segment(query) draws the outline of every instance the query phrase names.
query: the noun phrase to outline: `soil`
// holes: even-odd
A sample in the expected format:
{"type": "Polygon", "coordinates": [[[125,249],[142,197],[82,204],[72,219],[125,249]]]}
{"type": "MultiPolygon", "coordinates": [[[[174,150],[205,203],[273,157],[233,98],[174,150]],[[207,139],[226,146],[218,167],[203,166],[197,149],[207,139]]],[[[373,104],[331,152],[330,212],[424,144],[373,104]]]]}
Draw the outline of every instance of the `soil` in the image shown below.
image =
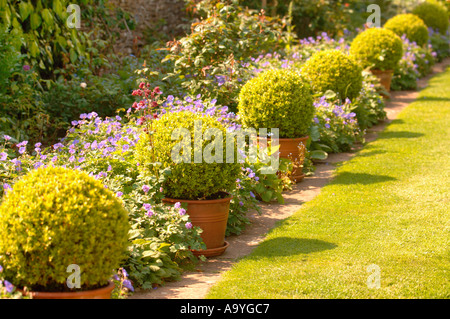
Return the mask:
{"type": "MultiPolygon", "coordinates": [[[[222,273],[228,270],[241,258],[251,253],[254,248],[264,239],[267,232],[274,227],[276,222],[285,219],[299,210],[302,204],[311,200],[320,193],[321,188],[333,178],[334,164],[350,160],[363,145],[358,145],[348,153],[330,154],[326,161],[316,164],[315,176],[307,177],[301,182],[295,185],[292,190],[284,193],[285,205],[275,204],[261,204],[261,215],[251,211],[249,218],[251,223],[241,235],[227,237],[226,240],[230,245],[222,256],[207,259],[207,261],[199,263],[196,270],[183,273],[180,281],[166,283],[163,287],[159,287],[152,290],[139,290],[129,299],[203,299],[206,295],[209,288],[220,279],[222,273]]],[[[386,104],[387,119],[369,129],[365,137],[366,143],[375,140],[380,132],[393,120],[397,117],[398,113],[417,98],[419,91],[398,91],[392,93],[386,104]]],[[[418,81],[418,90],[426,87],[428,81],[434,74],[445,71],[446,67],[450,65],[450,58],[447,59],[433,67],[433,73],[418,81]]]]}

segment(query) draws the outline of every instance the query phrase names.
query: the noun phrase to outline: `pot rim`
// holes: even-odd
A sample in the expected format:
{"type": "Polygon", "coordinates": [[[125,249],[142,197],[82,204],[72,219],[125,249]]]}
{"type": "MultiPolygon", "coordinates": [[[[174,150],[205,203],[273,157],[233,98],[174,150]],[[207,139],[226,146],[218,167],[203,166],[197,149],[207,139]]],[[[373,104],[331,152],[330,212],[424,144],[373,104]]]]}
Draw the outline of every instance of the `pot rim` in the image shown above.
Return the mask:
{"type": "Polygon", "coordinates": [[[167,197],[166,197],[162,199],[163,202],[172,203],[181,202],[179,203],[198,204],[206,204],[217,203],[228,202],[232,200],[233,198],[233,196],[227,193],[228,196],[224,198],[207,200],[193,200],[175,199],[167,197]]]}
{"type": "MultiPolygon", "coordinates": [[[[283,141],[294,140],[305,140],[309,139],[309,136],[305,136],[303,137],[287,138],[279,138],[277,139],[283,141]]],[[[270,140],[270,137],[263,137],[257,136],[258,139],[268,138],[266,139],[270,140]]]]}
{"type": "MultiPolygon", "coordinates": [[[[114,282],[111,280],[109,280],[107,285],[103,287],[98,288],[89,290],[74,291],[66,292],[68,291],[62,292],[40,291],[35,291],[31,290],[27,293],[34,298],[35,297],[55,297],[60,296],[61,299],[64,299],[65,296],[92,296],[111,291],[111,293],[115,286],[114,282]]],[[[24,293],[23,289],[16,289],[21,292],[22,292],[23,295],[24,293]]]]}

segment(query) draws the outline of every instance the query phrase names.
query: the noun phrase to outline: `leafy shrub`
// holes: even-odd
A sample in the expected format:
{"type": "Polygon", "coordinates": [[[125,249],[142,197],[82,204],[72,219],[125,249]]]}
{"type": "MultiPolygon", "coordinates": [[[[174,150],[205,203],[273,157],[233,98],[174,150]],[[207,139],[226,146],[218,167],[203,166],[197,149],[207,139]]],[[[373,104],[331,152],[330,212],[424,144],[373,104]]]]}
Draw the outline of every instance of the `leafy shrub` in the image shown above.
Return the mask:
{"type": "Polygon", "coordinates": [[[260,74],[245,84],[241,90],[239,97],[239,115],[244,127],[259,129],[260,128],[278,128],[280,138],[292,138],[306,136],[314,113],[313,100],[310,85],[296,72],[289,70],[269,70],[260,74]]]}
{"type": "Polygon", "coordinates": [[[226,128],[214,117],[204,114],[187,111],[169,112],[163,115],[153,123],[151,135],[143,133],[136,148],[136,160],[140,163],[140,167],[144,174],[154,171],[153,162],[160,162],[163,168],[170,168],[171,172],[165,181],[163,188],[167,197],[178,199],[205,199],[214,198],[221,192],[228,192],[234,189],[236,179],[239,173],[240,165],[235,160],[231,163],[227,163],[227,155],[226,128]],[[209,129],[214,130],[214,139],[210,142],[203,140],[201,145],[194,140],[194,134],[203,134],[209,129]],[[188,130],[189,136],[183,138],[182,142],[170,138],[177,128],[188,130]],[[177,159],[178,163],[175,163],[171,153],[180,146],[184,147],[174,152],[182,158],[177,159]],[[211,155],[211,159],[202,158],[198,159],[196,152],[201,150],[203,155],[211,155]],[[206,147],[210,147],[209,151],[205,151],[206,147]],[[211,146],[215,147],[212,152],[211,146]]]}
{"type": "Polygon", "coordinates": [[[111,25],[120,26],[125,20],[130,28],[134,27],[132,20],[129,15],[118,9],[113,10],[105,7],[103,1],[93,0],[83,0],[78,3],[81,7],[82,23],[89,22],[91,28],[89,34],[82,29],[68,28],[67,21],[72,21],[72,11],[66,11],[71,1],[65,0],[42,0],[40,1],[0,1],[0,17],[6,26],[12,29],[11,32],[23,35],[23,44],[22,49],[27,57],[27,63],[34,67],[41,77],[45,79],[54,79],[54,71],[63,68],[70,63],[76,64],[88,61],[93,70],[99,70],[103,65],[103,60],[97,48],[104,45],[111,45],[113,40],[111,25]]]}
{"type": "Polygon", "coordinates": [[[202,94],[203,98],[216,99],[220,105],[226,105],[235,111],[237,103],[236,99],[240,88],[244,83],[243,75],[244,69],[242,65],[256,52],[266,52],[276,48],[280,39],[282,26],[278,20],[260,15],[253,11],[249,11],[235,4],[217,2],[201,21],[191,24],[192,32],[184,38],[170,42],[170,53],[165,60],[170,59],[174,64],[174,70],[169,74],[170,78],[182,78],[182,87],[191,95],[202,94]]]}
{"type": "Polygon", "coordinates": [[[420,47],[427,43],[428,39],[428,30],[426,24],[417,16],[413,14],[400,14],[388,20],[384,26],[384,28],[388,29],[396,33],[400,37],[405,34],[407,38],[412,42],[416,42],[420,47]]]}
{"type": "MultiPolygon", "coordinates": [[[[266,12],[272,16],[287,16],[291,10],[292,22],[295,26],[294,30],[299,38],[314,36],[323,32],[328,32],[332,34],[337,34],[347,28],[353,12],[350,4],[359,2],[351,0],[293,0],[293,1],[267,1],[267,5],[266,12]],[[289,8],[291,2],[292,2],[292,9],[289,8]]],[[[241,4],[249,7],[253,9],[261,9],[261,0],[241,0],[241,4]]]]}
{"type": "Polygon", "coordinates": [[[394,70],[403,54],[401,39],[393,32],[389,30],[381,28],[370,28],[359,34],[351,43],[350,52],[355,58],[361,64],[363,68],[368,68],[378,70],[394,70]]]}
{"type": "Polygon", "coordinates": [[[56,167],[49,167],[36,170],[19,180],[7,195],[0,207],[0,245],[1,263],[5,269],[5,274],[10,275],[16,285],[25,286],[37,291],[61,291],[66,289],[67,267],[72,264],[77,264],[81,270],[81,288],[86,289],[106,285],[112,274],[113,269],[118,268],[125,255],[124,253],[128,244],[128,215],[121,202],[98,181],[82,172],[56,167]]]}
{"type": "Polygon", "coordinates": [[[314,54],[305,64],[301,71],[305,78],[311,82],[313,90],[318,93],[324,93],[329,90],[339,93],[339,97],[343,100],[347,98],[352,100],[358,96],[362,86],[362,68],[350,57],[338,50],[326,50],[314,54]]]}
{"type": "Polygon", "coordinates": [[[420,4],[413,9],[413,13],[421,18],[429,28],[436,29],[442,34],[446,34],[449,26],[449,17],[446,8],[438,3],[430,1],[427,1],[420,4]]]}

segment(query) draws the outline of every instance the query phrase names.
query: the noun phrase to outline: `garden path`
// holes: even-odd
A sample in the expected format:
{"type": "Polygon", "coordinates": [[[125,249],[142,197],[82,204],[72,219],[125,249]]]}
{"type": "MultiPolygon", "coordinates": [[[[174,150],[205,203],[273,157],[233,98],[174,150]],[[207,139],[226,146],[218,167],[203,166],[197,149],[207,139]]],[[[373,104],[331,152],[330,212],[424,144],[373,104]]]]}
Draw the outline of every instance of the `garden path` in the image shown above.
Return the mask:
{"type": "MultiPolygon", "coordinates": [[[[294,185],[293,190],[284,193],[285,205],[273,204],[261,204],[261,215],[251,211],[249,218],[251,223],[241,235],[228,237],[229,247],[222,256],[211,258],[204,262],[199,263],[195,271],[184,272],[180,281],[166,283],[163,287],[159,287],[152,290],[142,290],[135,293],[130,299],[202,299],[213,284],[219,280],[222,273],[228,270],[241,258],[247,255],[264,239],[267,232],[275,226],[276,222],[285,219],[299,210],[302,204],[313,199],[328,182],[333,178],[334,164],[349,160],[364,145],[358,145],[349,153],[330,154],[327,160],[316,165],[315,175],[304,179],[301,183],[294,185]]],[[[365,137],[366,143],[375,140],[379,132],[383,130],[391,121],[395,119],[400,111],[417,98],[418,91],[400,91],[391,93],[391,98],[386,104],[387,119],[375,126],[369,129],[365,137]]],[[[432,76],[437,73],[442,72],[450,65],[450,58],[447,59],[433,67],[433,72],[429,76],[418,81],[418,90],[424,88],[432,76]]]]}

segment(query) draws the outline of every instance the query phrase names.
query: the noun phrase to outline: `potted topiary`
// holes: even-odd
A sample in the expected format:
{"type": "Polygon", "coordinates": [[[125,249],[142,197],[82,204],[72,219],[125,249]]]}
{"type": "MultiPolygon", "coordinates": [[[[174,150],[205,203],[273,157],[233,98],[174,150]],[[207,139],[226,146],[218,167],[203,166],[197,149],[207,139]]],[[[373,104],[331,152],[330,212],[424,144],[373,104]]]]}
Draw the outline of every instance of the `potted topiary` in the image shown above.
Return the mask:
{"type": "Polygon", "coordinates": [[[164,203],[180,205],[187,204],[187,213],[190,217],[193,226],[199,226],[203,231],[201,236],[206,246],[206,250],[194,251],[194,254],[209,257],[223,254],[229,244],[224,240],[226,230],[231,197],[228,193],[235,187],[241,165],[235,161],[227,160],[226,127],[214,116],[184,110],[177,112],[167,112],[152,122],[151,134],[143,133],[136,147],[135,154],[142,174],[157,174],[160,168],[170,169],[170,173],[165,178],[163,183],[164,203]],[[155,169],[155,163],[160,163],[160,167],[155,169]],[[214,135],[209,135],[209,139],[205,136],[214,131],[214,135]]]}
{"type": "Polygon", "coordinates": [[[359,34],[351,43],[350,52],[363,68],[369,68],[371,72],[379,78],[380,82],[388,93],[389,92],[393,73],[403,54],[402,39],[393,32],[394,31],[382,28],[370,28],[359,34]]]}
{"type": "Polygon", "coordinates": [[[313,91],[322,94],[329,90],[339,94],[339,97],[344,101],[347,97],[351,100],[355,99],[359,94],[362,88],[362,83],[363,79],[362,72],[362,68],[353,59],[353,57],[349,56],[338,50],[324,50],[316,53],[309,59],[306,62],[301,70],[301,74],[310,81],[313,91]]]}
{"type": "Polygon", "coordinates": [[[270,129],[275,128],[279,129],[279,154],[281,158],[287,158],[297,163],[291,175],[291,179],[295,182],[300,182],[303,178],[302,167],[304,156],[305,147],[308,139],[308,134],[315,111],[313,104],[313,99],[310,86],[302,76],[296,72],[291,70],[284,69],[280,70],[269,70],[260,74],[246,83],[242,88],[239,97],[238,115],[241,120],[243,127],[259,129],[264,128],[270,129]]]}
{"type": "Polygon", "coordinates": [[[408,40],[412,42],[416,42],[417,45],[421,46],[425,45],[428,41],[428,30],[426,25],[423,20],[416,15],[412,14],[400,14],[390,19],[385,23],[384,28],[392,31],[401,37],[401,36],[405,35],[408,40]]]}
{"type": "Polygon", "coordinates": [[[421,18],[428,27],[433,29],[444,35],[447,33],[449,26],[449,18],[447,8],[435,1],[427,1],[420,4],[413,9],[412,13],[416,15],[421,18]]]}
{"type": "Polygon", "coordinates": [[[97,180],[85,173],[58,167],[46,167],[32,171],[16,182],[13,188],[4,198],[0,208],[0,263],[3,267],[5,274],[15,286],[30,291],[31,297],[37,299],[110,299],[114,285],[110,280],[126,254],[129,226],[128,215],[120,201],[97,180]]]}

